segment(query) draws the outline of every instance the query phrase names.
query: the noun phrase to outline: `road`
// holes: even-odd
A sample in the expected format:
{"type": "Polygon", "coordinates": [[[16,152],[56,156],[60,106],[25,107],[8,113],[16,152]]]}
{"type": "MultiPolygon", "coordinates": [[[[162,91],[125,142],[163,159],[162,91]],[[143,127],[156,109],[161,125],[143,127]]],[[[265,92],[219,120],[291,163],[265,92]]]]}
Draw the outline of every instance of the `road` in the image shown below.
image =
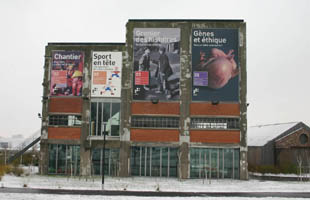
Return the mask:
{"type": "Polygon", "coordinates": [[[2,187],[4,188],[0,188],[0,193],[22,193],[45,194],[52,194],[75,195],[93,195],[116,196],[131,196],[150,197],[154,196],[159,197],[257,197],[262,198],[266,197],[301,198],[310,198],[310,192],[163,192],[141,191],[117,191],[107,190],[103,191],[99,190],[78,190],[56,189],[46,189],[24,188],[8,188],[2,187]]]}

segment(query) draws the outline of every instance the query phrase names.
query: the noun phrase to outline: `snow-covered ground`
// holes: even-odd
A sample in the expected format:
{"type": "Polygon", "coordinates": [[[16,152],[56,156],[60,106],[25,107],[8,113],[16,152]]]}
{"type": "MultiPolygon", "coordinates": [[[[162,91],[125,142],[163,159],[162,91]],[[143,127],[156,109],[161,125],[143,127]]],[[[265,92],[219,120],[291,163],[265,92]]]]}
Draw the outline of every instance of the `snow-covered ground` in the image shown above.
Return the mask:
{"type": "Polygon", "coordinates": [[[131,197],[125,196],[98,196],[76,195],[54,195],[32,194],[8,194],[0,193],[0,199],[11,200],[65,200],[117,200],[155,200],[153,199],[160,200],[169,200],[173,199],[178,200],[293,200],[291,199],[298,200],[305,200],[302,198],[288,198],[268,197],[260,198],[244,197],[246,198],[240,197],[174,197],[176,198],[170,197],[139,197],[129,196],[131,197]]]}
{"type": "MultiPolygon", "coordinates": [[[[159,188],[159,191],[193,192],[310,192],[310,182],[287,182],[267,181],[251,180],[247,181],[233,180],[204,180],[198,179],[180,180],[173,178],[138,177],[121,178],[115,177],[105,177],[105,190],[148,191],[155,191],[159,188]]],[[[24,187],[31,188],[53,189],[92,190],[101,190],[101,177],[81,177],[49,176],[43,176],[32,174],[37,169],[28,168],[28,176],[17,177],[12,175],[5,175],[0,182],[0,187],[9,187],[20,188],[24,187]]],[[[144,199],[142,200],[154,199],[154,197],[101,196],[69,195],[58,195],[36,194],[26,194],[0,193],[0,199],[18,199],[27,199],[40,200],[44,199],[48,200],[53,199],[61,200],[76,199],[86,200],[99,199],[116,199],[120,200],[127,199],[144,199]]],[[[197,200],[204,199],[239,199],[243,200],[248,199],[252,200],[256,198],[224,197],[190,197],[175,197],[174,199],[193,199],[197,200]]],[[[161,200],[171,199],[171,197],[155,197],[161,200]]],[[[266,199],[271,199],[275,200],[284,198],[263,198],[266,199]]]]}

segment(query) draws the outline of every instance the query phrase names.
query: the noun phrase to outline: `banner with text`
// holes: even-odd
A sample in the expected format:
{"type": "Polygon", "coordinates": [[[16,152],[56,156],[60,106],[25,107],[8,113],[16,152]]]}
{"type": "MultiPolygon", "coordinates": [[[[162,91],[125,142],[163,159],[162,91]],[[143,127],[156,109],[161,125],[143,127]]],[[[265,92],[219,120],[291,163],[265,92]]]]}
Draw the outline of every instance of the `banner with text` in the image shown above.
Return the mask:
{"type": "Polygon", "coordinates": [[[121,80],[122,58],[122,52],[103,52],[93,52],[92,57],[92,78],[91,97],[121,97],[121,80]]]}
{"type": "Polygon", "coordinates": [[[134,28],[133,39],[134,47],[133,51],[134,55],[133,92],[133,100],[179,100],[180,66],[180,28],[134,28]]]}
{"type": "Polygon", "coordinates": [[[239,101],[239,76],[238,47],[239,40],[238,29],[192,29],[192,76],[193,80],[192,91],[192,101],[219,101],[234,102],[239,101]]]}
{"type": "Polygon", "coordinates": [[[55,96],[81,96],[82,94],[83,80],[84,52],[74,51],[52,51],[52,56],[51,81],[50,88],[50,95],[55,96]]]}

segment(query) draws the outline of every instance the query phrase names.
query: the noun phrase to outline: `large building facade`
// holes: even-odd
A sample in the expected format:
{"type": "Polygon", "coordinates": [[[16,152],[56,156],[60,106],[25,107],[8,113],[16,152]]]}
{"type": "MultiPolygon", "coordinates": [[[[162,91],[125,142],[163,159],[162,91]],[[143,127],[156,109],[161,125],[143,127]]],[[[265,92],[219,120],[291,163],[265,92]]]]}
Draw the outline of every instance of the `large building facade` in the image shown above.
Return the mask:
{"type": "Polygon", "coordinates": [[[41,150],[41,174],[98,175],[104,173],[113,176],[149,176],[191,178],[218,178],[247,179],[246,104],[246,38],[245,23],[241,20],[130,20],[127,24],[126,44],[118,43],[49,43],[46,48],[44,69],[41,150]]]}

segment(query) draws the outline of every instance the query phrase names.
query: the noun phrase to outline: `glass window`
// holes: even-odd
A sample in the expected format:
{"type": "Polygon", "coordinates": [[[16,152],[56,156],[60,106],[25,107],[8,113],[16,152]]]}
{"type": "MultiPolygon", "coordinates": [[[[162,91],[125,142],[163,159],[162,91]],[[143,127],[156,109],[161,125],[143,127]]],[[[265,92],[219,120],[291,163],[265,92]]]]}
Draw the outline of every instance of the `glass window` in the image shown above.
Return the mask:
{"type": "Polygon", "coordinates": [[[111,176],[118,176],[119,174],[119,160],[120,154],[119,156],[120,152],[119,149],[110,149],[110,155],[109,164],[110,168],[109,173],[111,176]]]}
{"type": "Polygon", "coordinates": [[[49,147],[49,162],[48,173],[56,173],[57,152],[57,144],[50,144],[49,147]]]}
{"type": "Polygon", "coordinates": [[[177,148],[161,147],[131,147],[131,175],[136,176],[163,176],[167,177],[170,176],[177,177],[177,167],[178,159],[177,154],[178,150],[177,148]]]}
{"type": "Polygon", "coordinates": [[[170,155],[169,160],[170,160],[169,164],[170,162],[169,169],[170,167],[169,172],[169,177],[177,177],[178,175],[178,149],[176,148],[170,148],[170,155]]]}
{"type": "Polygon", "coordinates": [[[49,168],[48,173],[57,174],[58,174],[79,175],[80,161],[80,146],[74,145],[53,144],[49,144],[49,168]]]}
{"type": "Polygon", "coordinates": [[[193,178],[205,178],[205,177],[214,179],[217,178],[228,178],[239,179],[239,149],[234,149],[226,148],[228,149],[216,148],[190,148],[190,177],[193,178]]]}
{"type": "Polygon", "coordinates": [[[308,141],[308,136],[306,134],[302,134],[299,136],[299,140],[301,144],[306,144],[308,141]]]}
{"type": "Polygon", "coordinates": [[[233,150],[231,149],[224,149],[224,178],[233,178],[233,150]]]}
{"type": "Polygon", "coordinates": [[[109,136],[119,136],[120,128],[120,103],[118,102],[94,102],[91,104],[92,110],[91,108],[92,126],[90,134],[91,135],[97,135],[101,136],[105,130],[109,136]]]}
{"type": "Polygon", "coordinates": [[[79,155],[80,149],[80,147],[75,145],[69,145],[67,146],[66,157],[66,163],[67,169],[66,174],[73,175],[78,175],[79,173],[80,153],[79,155]]]}
{"type": "Polygon", "coordinates": [[[179,117],[159,117],[141,116],[132,116],[131,125],[133,127],[137,127],[154,128],[179,128],[179,117]]]}
{"type": "Polygon", "coordinates": [[[145,147],[140,147],[140,156],[141,154],[140,163],[141,168],[140,172],[141,171],[140,175],[142,176],[146,176],[146,168],[147,162],[146,164],[147,152],[147,148],[145,147]]]}
{"type": "Polygon", "coordinates": [[[103,108],[103,119],[102,121],[107,123],[109,121],[111,113],[111,111],[110,104],[112,103],[100,103],[104,105],[103,108]]]}
{"type": "Polygon", "coordinates": [[[68,125],[71,126],[80,126],[81,124],[81,116],[75,116],[69,115],[68,118],[68,125]]]}
{"type": "Polygon", "coordinates": [[[59,126],[57,125],[68,126],[80,126],[81,124],[81,116],[79,115],[50,115],[49,118],[49,125],[54,125],[59,126]]]}
{"type": "Polygon", "coordinates": [[[168,147],[164,147],[160,150],[162,150],[162,163],[161,176],[167,177],[168,175],[168,166],[169,168],[168,163],[168,147]]]}
{"type": "Polygon", "coordinates": [[[218,149],[211,149],[211,178],[218,178],[218,149]]]}
{"type": "Polygon", "coordinates": [[[219,178],[224,178],[224,164],[223,166],[224,162],[224,158],[223,149],[219,148],[221,149],[217,149],[219,150],[219,162],[218,160],[219,164],[219,178]]]}
{"type": "Polygon", "coordinates": [[[160,147],[152,147],[152,165],[151,176],[160,176],[160,166],[161,168],[160,162],[161,158],[159,157],[161,156],[160,153],[160,147]]]}
{"type": "Polygon", "coordinates": [[[200,169],[199,162],[199,150],[198,148],[194,148],[190,150],[190,177],[193,178],[198,178],[199,176],[199,167],[200,169]]]}
{"type": "Polygon", "coordinates": [[[191,128],[194,129],[239,129],[239,118],[191,118],[191,128]]]}
{"type": "MultiPolygon", "coordinates": [[[[119,149],[110,149],[106,148],[105,150],[104,167],[104,174],[107,175],[114,176],[118,176],[119,168],[119,149]]],[[[92,152],[92,174],[97,175],[101,175],[102,173],[102,167],[103,161],[102,163],[103,155],[103,149],[93,149],[92,152]]]]}
{"type": "Polygon", "coordinates": [[[234,179],[239,179],[240,175],[239,176],[240,172],[239,168],[240,162],[239,163],[240,158],[240,153],[239,149],[234,149],[234,179]]]}
{"type": "Polygon", "coordinates": [[[135,147],[131,148],[131,157],[130,161],[131,169],[131,174],[135,176],[139,176],[141,174],[139,174],[140,158],[140,147],[135,147]]]}
{"type": "Polygon", "coordinates": [[[98,175],[101,174],[101,150],[99,149],[93,149],[92,152],[92,174],[98,175]]]}
{"type": "Polygon", "coordinates": [[[102,131],[105,131],[103,130],[102,129],[102,108],[103,110],[102,106],[102,103],[99,102],[97,108],[98,106],[97,113],[97,120],[98,118],[97,123],[97,134],[95,135],[102,135],[102,131]]]}
{"type": "Polygon", "coordinates": [[[92,102],[91,105],[91,130],[90,135],[94,135],[92,136],[96,135],[95,132],[96,134],[97,120],[97,102],[92,102]]]}
{"type": "Polygon", "coordinates": [[[57,169],[57,174],[65,174],[66,172],[66,145],[58,145],[58,152],[57,169]]]}

